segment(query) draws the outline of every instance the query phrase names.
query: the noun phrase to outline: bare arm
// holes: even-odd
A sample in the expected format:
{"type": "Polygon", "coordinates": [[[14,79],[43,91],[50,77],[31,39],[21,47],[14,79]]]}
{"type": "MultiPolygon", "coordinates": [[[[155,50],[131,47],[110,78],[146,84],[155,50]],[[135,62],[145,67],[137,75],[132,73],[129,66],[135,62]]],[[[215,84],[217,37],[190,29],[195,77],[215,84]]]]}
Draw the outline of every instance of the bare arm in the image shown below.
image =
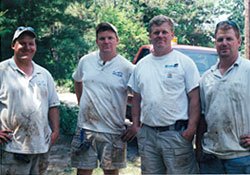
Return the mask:
{"type": "Polygon", "coordinates": [[[82,87],[82,82],[80,82],[74,81],[74,83],[75,91],[78,103],[79,106],[80,102],[81,96],[82,95],[82,91],[83,85],[82,87]]]}
{"type": "Polygon", "coordinates": [[[196,155],[197,161],[201,161],[202,157],[202,138],[207,129],[207,125],[205,119],[205,118],[202,114],[200,120],[201,121],[199,121],[196,134],[196,143],[195,141],[196,147],[196,155]]]}
{"type": "Polygon", "coordinates": [[[48,118],[49,116],[50,126],[52,130],[51,139],[51,144],[54,144],[58,138],[59,136],[60,129],[59,126],[60,128],[59,124],[60,126],[59,122],[60,124],[59,117],[59,111],[57,107],[51,107],[50,109],[49,107],[48,118]]]}
{"type": "Polygon", "coordinates": [[[128,128],[125,132],[122,137],[123,141],[128,141],[132,140],[135,136],[140,126],[140,118],[141,106],[140,108],[141,100],[141,95],[139,93],[135,93],[134,91],[132,101],[132,122],[133,122],[132,126],[128,127],[128,128]]]}
{"type": "Polygon", "coordinates": [[[187,129],[182,133],[182,136],[186,138],[186,139],[191,141],[196,132],[199,120],[200,120],[200,102],[199,89],[198,87],[192,90],[192,91],[188,93],[189,103],[189,111],[188,109],[189,115],[189,120],[187,129]]]}

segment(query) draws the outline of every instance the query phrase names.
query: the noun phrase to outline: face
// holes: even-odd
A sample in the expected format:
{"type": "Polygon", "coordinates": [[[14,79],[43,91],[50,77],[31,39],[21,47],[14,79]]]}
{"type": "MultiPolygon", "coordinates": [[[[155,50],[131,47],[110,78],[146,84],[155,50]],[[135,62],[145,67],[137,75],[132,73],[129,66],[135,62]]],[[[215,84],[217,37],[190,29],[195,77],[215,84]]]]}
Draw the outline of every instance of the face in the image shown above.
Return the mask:
{"type": "Polygon", "coordinates": [[[119,40],[116,36],[116,35],[113,31],[109,30],[106,31],[100,32],[99,32],[97,37],[96,42],[99,48],[101,53],[106,54],[104,53],[111,54],[116,54],[116,49],[119,42],[119,40]]]}
{"type": "Polygon", "coordinates": [[[241,44],[241,39],[236,37],[236,35],[233,29],[228,29],[230,30],[218,30],[218,31],[215,38],[215,44],[218,54],[220,58],[226,58],[237,59],[238,55],[238,50],[241,44]]]}
{"type": "Polygon", "coordinates": [[[171,48],[171,40],[173,39],[174,35],[174,34],[171,30],[171,28],[167,22],[166,22],[159,26],[155,25],[154,24],[151,28],[151,33],[149,34],[150,40],[151,43],[153,44],[155,52],[157,52],[157,50],[170,50],[171,48]]]}
{"type": "Polygon", "coordinates": [[[35,38],[31,37],[31,36],[24,34],[20,36],[13,45],[12,48],[14,51],[14,55],[15,59],[20,60],[18,61],[25,60],[32,60],[33,56],[35,55],[36,49],[36,45],[35,38]]]}

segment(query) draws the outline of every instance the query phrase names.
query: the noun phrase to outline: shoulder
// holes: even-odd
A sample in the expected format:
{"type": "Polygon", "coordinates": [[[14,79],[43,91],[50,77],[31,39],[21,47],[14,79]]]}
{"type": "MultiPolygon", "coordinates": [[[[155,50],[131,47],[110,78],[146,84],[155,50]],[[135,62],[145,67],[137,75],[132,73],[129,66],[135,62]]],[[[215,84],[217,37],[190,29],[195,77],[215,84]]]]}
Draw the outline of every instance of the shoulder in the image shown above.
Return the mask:
{"type": "Polygon", "coordinates": [[[147,55],[140,60],[136,65],[136,67],[138,67],[145,64],[151,64],[151,61],[153,57],[153,54],[151,53],[147,55]]]}
{"type": "Polygon", "coordinates": [[[95,58],[97,58],[98,51],[93,51],[95,52],[91,52],[81,57],[79,62],[83,62],[87,61],[92,60],[95,58]]]}
{"type": "Polygon", "coordinates": [[[122,56],[121,55],[117,55],[117,56],[116,60],[117,58],[116,66],[120,68],[118,69],[120,69],[128,73],[132,73],[132,72],[134,69],[135,65],[133,64],[128,60],[122,56]]]}
{"type": "Polygon", "coordinates": [[[176,59],[178,59],[183,62],[193,62],[193,61],[190,57],[186,55],[181,52],[174,49],[173,50],[171,53],[172,55],[176,57],[176,59]]]}
{"type": "Polygon", "coordinates": [[[53,79],[51,74],[48,70],[34,62],[32,62],[34,66],[35,70],[34,70],[37,74],[41,74],[45,76],[51,78],[49,79],[53,79]]]}
{"type": "Polygon", "coordinates": [[[1,62],[0,63],[0,68],[2,69],[7,67],[5,66],[9,66],[8,65],[11,60],[11,58],[5,60],[1,62]]]}
{"type": "Polygon", "coordinates": [[[120,55],[117,55],[119,61],[126,66],[131,67],[133,67],[133,65],[129,60],[124,57],[120,55]]]}
{"type": "Polygon", "coordinates": [[[245,58],[240,57],[242,58],[240,58],[241,62],[241,65],[245,66],[249,68],[250,66],[250,60],[249,60],[245,58]]]}

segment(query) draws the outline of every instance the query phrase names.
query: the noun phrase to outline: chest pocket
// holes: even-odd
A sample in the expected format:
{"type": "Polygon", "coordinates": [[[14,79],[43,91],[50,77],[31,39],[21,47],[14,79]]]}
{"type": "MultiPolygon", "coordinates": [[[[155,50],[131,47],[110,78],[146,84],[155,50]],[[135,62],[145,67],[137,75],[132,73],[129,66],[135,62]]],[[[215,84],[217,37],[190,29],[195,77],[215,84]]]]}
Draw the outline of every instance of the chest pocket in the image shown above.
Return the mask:
{"type": "Polygon", "coordinates": [[[165,67],[165,69],[162,76],[163,83],[166,88],[169,89],[177,90],[184,87],[185,84],[184,79],[184,74],[183,70],[180,69],[182,68],[176,67],[165,67]]]}

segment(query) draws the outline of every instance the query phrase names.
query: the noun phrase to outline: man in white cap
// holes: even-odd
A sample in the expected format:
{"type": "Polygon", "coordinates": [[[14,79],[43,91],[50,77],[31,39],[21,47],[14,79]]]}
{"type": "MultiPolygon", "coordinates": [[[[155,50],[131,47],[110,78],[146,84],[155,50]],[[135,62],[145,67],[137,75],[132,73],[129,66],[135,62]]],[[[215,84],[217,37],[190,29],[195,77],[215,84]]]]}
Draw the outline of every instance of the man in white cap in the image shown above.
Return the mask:
{"type": "Polygon", "coordinates": [[[48,151],[51,144],[54,144],[59,135],[59,112],[57,106],[60,104],[56,91],[53,78],[49,72],[32,61],[37,49],[36,42],[36,35],[32,27],[18,27],[14,35],[12,42],[12,48],[14,51],[14,56],[0,63],[0,143],[1,149],[0,170],[0,174],[42,174],[46,171],[47,163],[44,158],[48,156],[48,151]]]}

